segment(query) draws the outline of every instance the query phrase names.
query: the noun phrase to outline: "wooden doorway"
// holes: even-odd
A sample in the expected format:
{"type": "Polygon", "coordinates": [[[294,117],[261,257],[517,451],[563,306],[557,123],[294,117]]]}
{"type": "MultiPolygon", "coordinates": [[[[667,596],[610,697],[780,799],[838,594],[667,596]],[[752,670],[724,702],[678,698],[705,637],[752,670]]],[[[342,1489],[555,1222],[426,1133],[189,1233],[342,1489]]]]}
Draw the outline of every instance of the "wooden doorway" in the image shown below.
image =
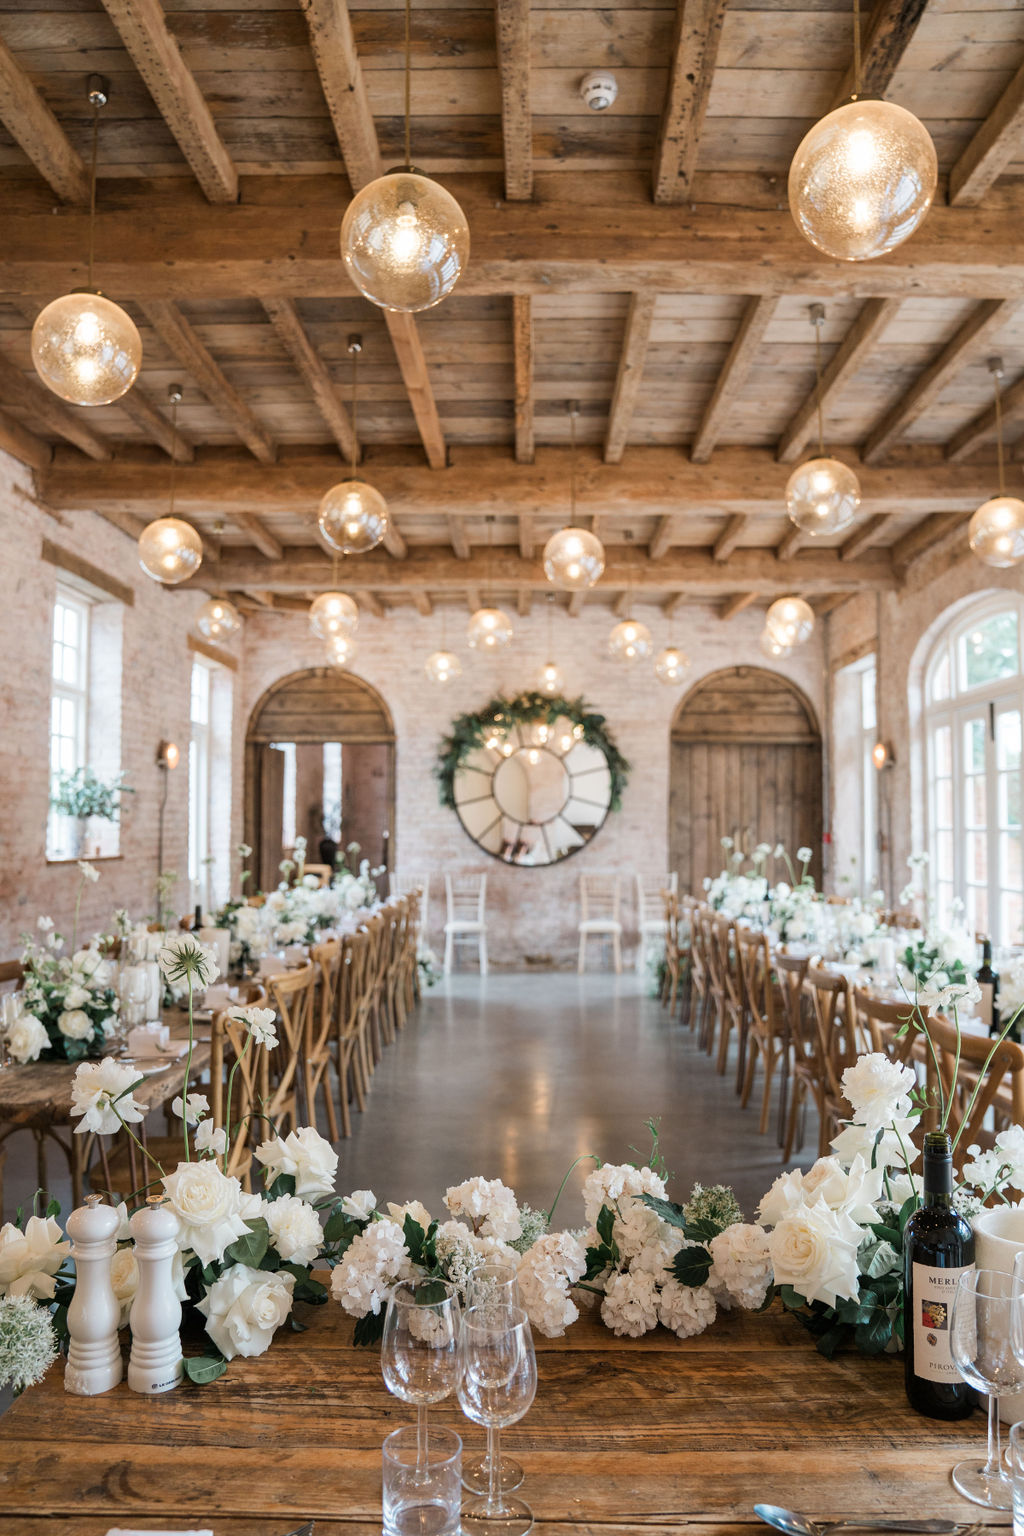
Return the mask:
{"type": "MultiPolygon", "coordinates": [[[[811,872],[820,885],[822,825],[822,761],[820,732],[812,706],[802,692],[786,678],[765,669],[741,666],[716,672],[696,685],[681,703],[672,726],[669,811],[669,844],[671,867],[679,872],[680,890],[700,893],[704,877],[717,875],[725,863],[720,839],[729,835],[748,855],[757,843],[783,844],[793,858],[801,845],[812,848],[811,872]]],[[[768,874],[771,879],[788,878],[784,864],[769,861],[768,874]]]]}
{"type": "Polygon", "coordinates": [[[245,798],[245,839],[253,849],[252,866],[261,890],[273,889],[279,881],[278,863],[290,852],[290,833],[307,837],[307,861],[321,862],[320,845],[325,833],[336,835],[340,824],[340,848],[356,841],[373,866],[394,867],[395,788],[395,734],[388,706],[370,685],[351,675],[326,668],[315,668],[290,675],[274,684],[259,700],[250,719],[246,743],[245,798]]]}

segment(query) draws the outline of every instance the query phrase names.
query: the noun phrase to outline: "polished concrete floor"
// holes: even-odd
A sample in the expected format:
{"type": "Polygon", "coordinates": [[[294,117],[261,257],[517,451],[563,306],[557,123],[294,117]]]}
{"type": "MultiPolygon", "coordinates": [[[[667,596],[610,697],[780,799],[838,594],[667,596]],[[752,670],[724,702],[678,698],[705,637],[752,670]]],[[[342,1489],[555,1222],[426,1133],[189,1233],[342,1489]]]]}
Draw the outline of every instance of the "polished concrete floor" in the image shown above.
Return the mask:
{"type": "MultiPolygon", "coordinates": [[[[636,974],[491,974],[460,973],[430,989],[395,1044],[386,1050],[374,1075],[365,1115],[353,1110],[353,1136],[339,1143],[338,1191],[371,1188],[381,1201],[420,1199],[437,1215],[445,1188],[472,1176],[499,1177],[533,1206],[549,1208],[566,1170],[576,1157],[594,1153],[605,1161],[645,1160],[651,1144],[645,1121],[659,1119],[662,1151],[673,1178],[672,1195],[684,1199],[694,1182],[732,1184],[748,1218],[782,1166],[774,1132],[759,1137],[755,1104],[741,1112],[734,1090],[734,1066],[721,1078],[692,1035],[648,996],[636,974]]],[[[17,1136],[8,1143],[4,1216],[9,1220],[17,1203],[29,1200],[36,1183],[30,1138],[17,1136]]],[[[583,1166],[572,1176],[557,1222],[573,1226],[583,1220],[579,1189],[587,1169],[583,1166]]],[[[54,1148],[49,1156],[54,1193],[67,1213],[71,1189],[54,1148]]],[[[803,1162],[814,1159],[816,1125],[808,1124],[803,1162]]]]}

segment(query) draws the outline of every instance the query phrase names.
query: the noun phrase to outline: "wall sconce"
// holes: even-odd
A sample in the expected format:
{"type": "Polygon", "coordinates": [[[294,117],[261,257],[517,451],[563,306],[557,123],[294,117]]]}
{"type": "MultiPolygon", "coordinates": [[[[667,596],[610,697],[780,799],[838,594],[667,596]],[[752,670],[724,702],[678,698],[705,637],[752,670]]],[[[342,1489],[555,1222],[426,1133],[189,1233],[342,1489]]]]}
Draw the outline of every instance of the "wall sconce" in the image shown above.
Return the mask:
{"type": "Polygon", "coordinates": [[[175,769],[178,765],[180,758],[180,750],[174,742],[161,740],[157,750],[156,764],[159,769],[166,771],[175,769]]]}
{"type": "Polygon", "coordinates": [[[878,740],[871,749],[871,760],[876,770],[881,771],[894,767],[894,757],[891,749],[883,740],[878,740]]]}

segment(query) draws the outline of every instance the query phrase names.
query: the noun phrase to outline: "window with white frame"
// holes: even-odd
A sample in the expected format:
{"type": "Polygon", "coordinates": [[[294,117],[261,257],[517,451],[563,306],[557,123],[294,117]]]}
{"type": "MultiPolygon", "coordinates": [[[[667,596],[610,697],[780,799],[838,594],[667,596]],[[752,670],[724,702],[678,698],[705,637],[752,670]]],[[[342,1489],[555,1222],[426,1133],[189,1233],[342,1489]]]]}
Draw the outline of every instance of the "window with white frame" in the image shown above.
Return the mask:
{"type": "Polygon", "coordinates": [[[1024,938],[1024,870],[1022,866],[1021,763],[1024,692],[1021,640],[1024,599],[1008,593],[985,599],[955,621],[934,646],[925,671],[925,734],[928,795],[927,806],[931,893],[939,921],[947,921],[957,898],[964,903],[969,931],[990,935],[995,945],[1018,945],[1024,938]]]}
{"type": "Polygon", "coordinates": [[[211,734],[210,730],[211,668],[204,660],[194,659],[191,675],[189,766],[189,813],[188,868],[192,901],[207,909],[212,905],[210,885],[211,843],[211,734]]]}
{"type": "Polygon", "coordinates": [[[879,883],[878,792],[878,771],[874,766],[872,751],[877,739],[877,719],[876,698],[877,674],[876,657],[872,654],[856,664],[859,692],[860,718],[860,773],[861,853],[863,876],[863,894],[867,894],[877,887],[879,883]]]}
{"type": "MultiPolygon", "coordinates": [[[[88,737],[90,602],[78,592],[59,584],[53,610],[50,725],[50,776],[51,792],[55,791],[61,777],[87,765],[88,737]]],[[[75,819],[51,810],[48,821],[47,854],[50,858],[71,858],[81,851],[74,844],[76,833],[75,819]]]]}
{"type": "Polygon", "coordinates": [[[839,890],[867,895],[878,886],[878,795],[877,774],[870,755],[877,736],[876,701],[876,658],[871,652],[835,672],[833,707],[833,737],[835,745],[833,830],[836,857],[835,882],[839,890]]]}

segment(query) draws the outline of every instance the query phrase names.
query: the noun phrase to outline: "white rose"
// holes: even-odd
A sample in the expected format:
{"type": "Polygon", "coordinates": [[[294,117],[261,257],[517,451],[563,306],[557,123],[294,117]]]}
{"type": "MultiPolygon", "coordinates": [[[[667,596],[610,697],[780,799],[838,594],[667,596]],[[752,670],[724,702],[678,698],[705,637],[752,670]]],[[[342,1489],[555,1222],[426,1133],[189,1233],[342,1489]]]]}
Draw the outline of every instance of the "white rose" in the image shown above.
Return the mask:
{"type": "Polygon", "coordinates": [[[763,1225],[770,1226],[777,1224],[790,1209],[803,1203],[803,1173],[798,1169],[778,1176],[758,1206],[758,1218],[763,1225]]]}
{"type": "Polygon", "coordinates": [[[91,993],[89,989],[78,985],[72,985],[66,992],[64,998],[65,1008],[69,1010],[81,1008],[90,1001],[91,993]]]}
{"type": "Polygon", "coordinates": [[[917,1117],[895,1118],[883,1131],[881,1141],[876,1145],[877,1133],[862,1125],[849,1123],[832,1141],[831,1145],[843,1163],[852,1164],[858,1156],[869,1163],[873,1155],[880,1168],[904,1168],[913,1164],[920,1155],[911,1138],[918,1125],[917,1117]]]}
{"type": "Polygon", "coordinates": [[[311,1265],[316,1258],[322,1244],[322,1232],[316,1211],[301,1198],[286,1195],[264,1203],[262,1214],[266,1220],[273,1243],[283,1261],[302,1265],[311,1265]]]}
{"type": "Polygon", "coordinates": [[[213,1284],[196,1308],[207,1318],[206,1331],[215,1345],[228,1361],[236,1356],[255,1357],[266,1351],[276,1330],[291,1312],[295,1277],[287,1273],[261,1271],[236,1263],[213,1284]]]}
{"type": "Polygon", "coordinates": [[[862,1155],[857,1154],[848,1171],[844,1170],[838,1157],[825,1157],[818,1160],[803,1177],[803,1190],[806,1197],[820,1196],[831,1209],[844,1211],[861,1225],[877,1220],[876,1206],[882,1191],[882,1167],[870,1168],[862,1155]]]}
{"type": "Polygon", "coordinates": [[[49,1300],[54,1297],[56,1275],[71,1246],[53,1217],[32,1216],[27,1221],[23,1232],[11,1222],[0,1228],[0,1294],[25,1295],[49,1300]]]}
{"type": "Polygon", "coordinates": [[[84,949],[76,952],[73,957],[72,964],[73,970],[82,976],[91,977],[103,961],[99,952],[93,949],[84,949]]]}
{"type": "Polygon", "coordinates": [[[431,1223],[431,1217],[429,1212],[421,1202],[414,1200],[403,1205],[399,1205],[389,1202],[387,1208],[389,1217],[399,1226],[403,1226],[406,1215],[410,1216],[426,1233],[431,1223]]]}
{"type": "Polygon", "coordinates": [[[813,1203],[795,1208],[784,1215],[768,1237],[776,1284],[790,1286],[809,1303],[818,1299],[832,1307],[839,1298],[855,1300],[859,1294],[858,1283],[857,1249],[865,1233],[846,1213],[832,1210],[820,1199],[813,1203]]]}
{"type": "Polygon", "coordinates": [[[222,1259],[225,1249],[249,1230],[241,1214],[241,1188],[238,1178],[226,1176],[212,1160],[203,1160],[179,1164],[177,1169],[162,1180],[172,1209],[180,1221],[179,1247],[192,1249],[205,1265],[222,1259]]]}
{"type": "Polygon", "coordinates": [[[61,1033],[69,1039],[80,1040],[88,1038],[94,1032],[94,1026],[92,1021],[82,1009],[74,1009],[60,1013],[58,1020],[58,1027],[61,1033]]]}
{"type": "Polygon", "coordinates": [[[358,1190],[343,1198],[341,1205],[342,1211],[351,1218],[358,1220],[368,1220],[376,1206],[376,1195],[370,1190],[358,1190]]]}
{"type": "Polygon", "coordinates": [[[133,1245],[117,1248],[111,1266],[111,1279],[115,1297],[120,1306],[119,1329],[127,1326],[132,1303],[138,1286],[138,1268],[133,1245]]]}
{"type": "Polygon", "coordinates": [[[49,1036],[42,1022],[32,1013],[21,1013],[7,1034],[7,1043],[10,1054],[14,1061],[21,1064],[37,1060],[42,1050],[47,1049],[50,1043],[49,1036]]]}

